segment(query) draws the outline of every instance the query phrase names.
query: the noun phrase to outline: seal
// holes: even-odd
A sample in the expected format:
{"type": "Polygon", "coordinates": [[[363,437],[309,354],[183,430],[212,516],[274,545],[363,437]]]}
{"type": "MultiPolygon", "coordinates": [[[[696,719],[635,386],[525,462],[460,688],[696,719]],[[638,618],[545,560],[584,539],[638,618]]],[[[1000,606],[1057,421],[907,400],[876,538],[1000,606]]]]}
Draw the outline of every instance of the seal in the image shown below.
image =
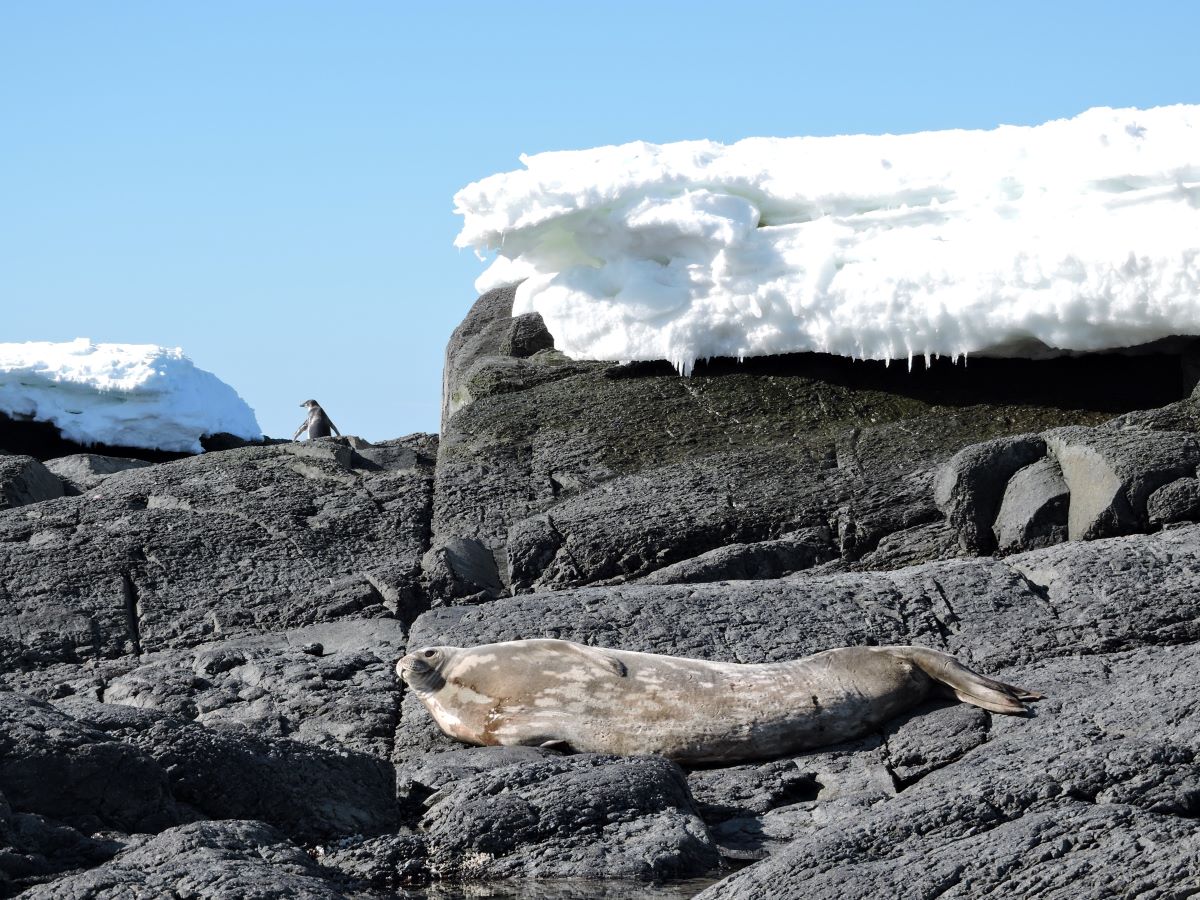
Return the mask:
{"type": "Polygon", "coordinates": [[[315,400],[309,399],[300,405],[308,410],[306,420],[297,430],[293,436],[293,440],[297,439],[301,433],[307,431],[309,439],[330,436],[331,430],[333,434],[340,435],[340,433],[323,409],[315,400]]]}
{"type": "Polygon", "coordinates": [[[1041,695],[979,675],[948,654],[918,646],[851,647],[828,650],[803,659],[769,664],[735,664],[593,647],[560,640],[537,638],[467,647],[436,646],[420,648],[397,661],[396,670],[447,735],[470,744],[548,746],[579,752],[662,756],[685,764],[722,763],[767,758],[832,744],[861,736],[939,692],[994,712],[1014,715],[1028,712],[1024,701],[1040,700],[1041,695]]]}

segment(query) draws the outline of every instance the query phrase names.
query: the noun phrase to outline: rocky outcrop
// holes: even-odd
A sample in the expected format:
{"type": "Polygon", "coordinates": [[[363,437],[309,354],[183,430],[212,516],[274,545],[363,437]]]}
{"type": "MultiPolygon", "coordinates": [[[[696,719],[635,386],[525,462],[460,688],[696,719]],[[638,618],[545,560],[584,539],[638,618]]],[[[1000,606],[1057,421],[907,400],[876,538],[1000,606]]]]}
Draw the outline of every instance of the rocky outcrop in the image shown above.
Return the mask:
{"type": "MultiPolygon", "coordinates": [[[[943,361],[922,372],[811,355],[701,364],[691,378],[680,378],[665,364],[566,363],[550,348],[522,357],[504,335],[528,326],[511,317],[511,288],[482,296],[448,346],[431,549],[425,560],[425,580],[433,598],[485,599],[516,593],[638,581],[670,567],[707,569],[709,553],[739,556],[742,562],[723,561],[712,571],[781,573],[793,570],[775,542],[801,529],[826,529],[828,542],[810,557],[814,563],[836,554],[851,566],[896,535],[948,519],[962,549],[978,554],[995,548],[994,524],[1011,475],[1046,454],[1043,435],[1063,426],[1096,426],[1127,410],[1159,406],[1181,395],[1178,357],[1153,356],[1041,361],[973,360],[966,370],[943,361]]],[[[1008,530],[1031,531],[1027,541],[1007,544],[1009,550],[1031,549],[1051,529],[1032,512],[1008,530]]],[[[922,541],[923,552],[946,552],[941,541],[922,541]]],[[[897,562],[920,560],[890,548],[897,562]]]]}
{"type": "Polygon", "coordinates": [[[85,496],[26,506],[0,518],[0,557],[6,614],[0,629],[0,671],[10,674],[90,660],[106,660],[171,649],[186,649],[217,638],[271,632],[364,616],[412,617],[421,606],[420,560],[428,545],[433,441],[416,438],[359,451],[339,439],[232,450],[113,474],[85,496]]]}
{"type": "Polygon", "coordinates": [[[1197,889],[1198,730],[1189,706],[1200,667],[1200,402],[1180,395],[1177,360],[1159,356],[939,363],[913,371],[815,356],[706,363],[688,380],[664,365],[565,360],[538,316],[511,317],[511,289],[482,297],[448,346],[443,434],[369,444],[354,437],[246,446],[145,466],[90,455],[49,461],[0,455],[21,502],[0,511],[0,896],[352,897],[367,900],[463,880],[511,881],[510,894],[536,895],[535,880],[553,884],[554,897],[708,897],[1181,895],[1197,889]],[[423,644],[464,645],[537,636],[737,663],[785,660],[841,645],[913,643],[949,651],[976,669],[1045,693],[1028,717],[1010,718],[935,698],[855,741],[783,758],[686,770],[663,760],[563,754],[551,748],[472,748],[446,738],[393,676],[396,657],[423,644]]]}

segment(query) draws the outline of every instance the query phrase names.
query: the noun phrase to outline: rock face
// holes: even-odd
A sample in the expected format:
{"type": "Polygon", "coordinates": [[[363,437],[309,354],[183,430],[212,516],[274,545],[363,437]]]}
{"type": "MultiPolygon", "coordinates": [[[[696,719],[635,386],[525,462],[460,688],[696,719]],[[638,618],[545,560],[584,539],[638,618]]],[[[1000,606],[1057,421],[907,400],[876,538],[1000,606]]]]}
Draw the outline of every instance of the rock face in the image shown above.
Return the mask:
{"type": "Polygon", "coordinates": [[[132,461],[89,455],[0,456],[0,897],[390,897],[414,887],[439,897],[438,882],[508,881],[508,894],[559,898],[891,896],[1183,896],[1200,891],[1200,725],[1192,709],[1200,658],[1200,401],[1182,395],[1178,359],[1157,355],[891,367],[810,356],[706,364],[684,380],[664,364],[619,365],[563,358],[538,316],[511,317],[511,288],[481,297],[447,347],[442,439],[418,435],[372,446],[354,437],[236,447],[181,460],[132,461]],[[977,670],[1045,693],[1028,717],[1012,718],[936,698],[855,741],[785,758],[688,770],[659,759],[563,754],[550,747],[468,747],[444,736],[393,676],[396,658],[424,644],[464,645],[534,637],[733,662],[783,661],[837,646],[912,643],[949,651],[977,670]]]}

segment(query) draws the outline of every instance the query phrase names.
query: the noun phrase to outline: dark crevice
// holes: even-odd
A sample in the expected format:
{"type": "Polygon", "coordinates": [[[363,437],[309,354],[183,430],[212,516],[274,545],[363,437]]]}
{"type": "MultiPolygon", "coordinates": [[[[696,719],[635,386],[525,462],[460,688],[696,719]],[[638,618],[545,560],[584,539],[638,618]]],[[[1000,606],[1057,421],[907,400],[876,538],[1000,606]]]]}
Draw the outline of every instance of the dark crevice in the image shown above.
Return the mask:
{"type": "Polygon", "coordinates": [[[134,654],[140,656],[142,652],[139,615],[139,594],[135,583],[127,571],[122,571],[121,578],[124,610],[125,610],[127,628],[134,654]]]}

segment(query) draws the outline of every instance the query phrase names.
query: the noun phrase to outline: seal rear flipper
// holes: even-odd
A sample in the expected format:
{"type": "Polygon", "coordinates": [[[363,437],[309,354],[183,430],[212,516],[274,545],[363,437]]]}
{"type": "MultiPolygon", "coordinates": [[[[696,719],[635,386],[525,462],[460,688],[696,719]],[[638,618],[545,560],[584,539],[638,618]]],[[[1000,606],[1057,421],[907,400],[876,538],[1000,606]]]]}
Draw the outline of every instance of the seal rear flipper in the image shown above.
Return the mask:
{"type": "Polygon", "coordinates": [[[1028,708],[1023,701],[1041,700],[1043,695],[984,676],[968,668],[952,656],[931,649],[918,647],[905,647],[903,655],[918,666],[927,675],[947,688],[960,700],[996,713],[1018,715],[1028,712],[1028,708]]]}

